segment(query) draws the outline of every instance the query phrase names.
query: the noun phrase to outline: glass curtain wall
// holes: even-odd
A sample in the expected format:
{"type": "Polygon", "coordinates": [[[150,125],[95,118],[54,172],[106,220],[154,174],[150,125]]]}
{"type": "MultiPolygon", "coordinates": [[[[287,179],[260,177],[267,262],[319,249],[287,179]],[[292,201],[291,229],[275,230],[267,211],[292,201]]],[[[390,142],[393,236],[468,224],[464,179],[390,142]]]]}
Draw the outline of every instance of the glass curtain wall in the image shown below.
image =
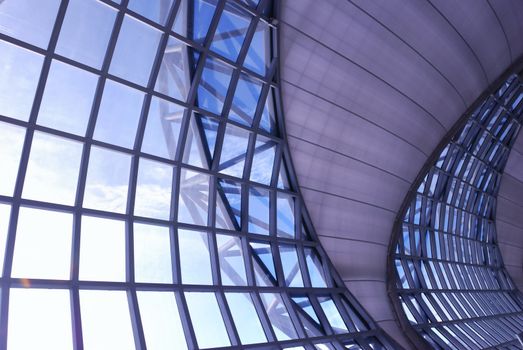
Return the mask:
{"type": "Polygon", "coordinates": [[[397,310],[405,328],[412,328],[434,349],[520,349],[515,336],[523,331],[523,297],[515,287],[504,267],[497,244],[495,220],[497,195],[503,170],[511,148],[521,128],[521,118],[523,110],[523,88],[520,77],[513,75],[505,81],[474,110],[428,168],[416,192],[412,194],[403,214],[403,221],[396,227],[394,249],[390,262],[393,275],[390,285],[392,301],[397,303],[397,310]]]}
{"type": "Polygon", "coordinates": [[[393,345],[346,290],[317,240],[296,185],[283,132],[278,80],[276,3],[268,0],[1,0],[0,9],[0,349],[196,349],[200,348],[319,349],[391,349],[393,345]]]}

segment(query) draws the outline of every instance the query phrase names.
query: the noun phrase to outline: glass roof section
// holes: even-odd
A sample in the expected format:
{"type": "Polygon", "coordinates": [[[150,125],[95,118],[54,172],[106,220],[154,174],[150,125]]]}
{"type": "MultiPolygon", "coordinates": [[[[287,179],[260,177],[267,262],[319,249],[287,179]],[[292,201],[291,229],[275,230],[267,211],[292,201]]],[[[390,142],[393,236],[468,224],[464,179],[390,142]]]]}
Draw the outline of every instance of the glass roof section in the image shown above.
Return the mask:
{"type": "Polygon", "coordinates": [[[391,296],[399,318],[411,339],[416,342],[422,342],[436,349],[517,349],[521,346],[515,337],[523,331],[523,295],[518,291],[505,270],[497,243],[495,219],[497,195],[503,170],[512,146],[521,128],[521,119],[523,112],[523,86],[518,75],[512,75],[483,100],[479,106],[463,119],[459,128],[422,172],[417,190],[409,196],[402,212],[402,219],[395,225],[393,249],[389,263],[393,274],[390,282],[391,296]]]}
{"type": "Polygon", "coordinates": [[[273,13],[273,1],[199,0],[0,0],[0,202],[0,349],[196,349],[217,347],[279,349],[393,349],[393,344],[348,292],[317,239],[296,184],[284,133],[279,94],[277,55],[278,28],[273,13]]]}

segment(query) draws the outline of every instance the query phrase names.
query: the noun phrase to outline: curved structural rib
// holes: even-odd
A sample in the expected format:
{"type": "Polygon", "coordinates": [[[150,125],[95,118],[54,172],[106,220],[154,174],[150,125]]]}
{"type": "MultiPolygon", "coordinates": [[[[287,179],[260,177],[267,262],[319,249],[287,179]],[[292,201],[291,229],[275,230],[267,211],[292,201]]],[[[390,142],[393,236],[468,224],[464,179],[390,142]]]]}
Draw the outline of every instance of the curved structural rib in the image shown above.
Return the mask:
{"type": "Polygon", "coordinates": [[[512,75],[484,99],[482,103],[461,121],[459,127],[433,161],[429,162],[420,176],[421,182],[407,200],[393,233],[389,264],[389,291],[399,319],[411,339],[419,348],[454,349],[517,348],[516,334],[523,332],[523,297],[514,285],[504,266],[497,242],[495,221],[497,196],[503,170],[512,146],[520,130],[523,107],[523,87],[518,75],[512,75]]]}
{"type": "Polygon", "coordinates": [[[272,17],[274,4],[268,0],[120,0],[21,0],[0,2],[0,156],[2,167],[0,178],[0,349],[135,349],[261,348],[280,349],[392,349],[392,344],[347,291],[315,236],[296,183],[283,128],[276,57],[278,28],[272,17]]]}

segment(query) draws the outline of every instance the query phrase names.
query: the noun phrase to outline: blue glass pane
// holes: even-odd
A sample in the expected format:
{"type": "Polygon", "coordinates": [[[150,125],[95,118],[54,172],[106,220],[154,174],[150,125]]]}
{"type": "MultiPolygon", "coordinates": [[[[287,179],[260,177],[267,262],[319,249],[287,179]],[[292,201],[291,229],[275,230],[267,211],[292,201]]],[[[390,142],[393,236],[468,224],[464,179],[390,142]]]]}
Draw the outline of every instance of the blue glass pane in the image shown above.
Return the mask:
{"type": "MultiPolygon", "coordinates": [[[[217,0],[194,0],[194,2],[191,2],[187,5],[193,8],[191,8],[193,15],[192,19],[193,21],[193,25],[192,32],[189,33],[190,38],[197,42],[202,43],[205,39],[212,19],[217,5],[217,0]]],[[[178,14],[177,19],[186,14],[181,10],[185,10],[187,8],[181,8],[178,14]]],[[[174,30],[183,35],[186,33],[180,32],[179,27],[178,27],[175,22],[174,30]]]]}
{"type": "Polygon", "coordinates": [[[164,24],[171,11],[173,0],[130,0],[128,6],[129,9],[138,13],[151,20],[159,23],[164,24]]]}
{"type": "Polygon", "coordinates": [[[117,11],[110,7],[98,1],[92,0],[70,0],[67,9],[66,15],[62,25],[59,38],[56,49],[56,52],[71,59],[99,69],[103,64],[117,11]],[[96,27],[96,31],[92,29],[96,27]]]}
{"type": "Polygon", "coordinates": [[[221,16],[210,49],[235,62],[237,58],[242,46],[248,28],[252,17],[238,5],[231,2],[227,2],[221,16]]]}
{"type": "Polygon", "coordinates": [[[116,145],[128,148],[133,148],[138,125],[142,109],[144,93],[111,80],[106,80],[100,107],[98,113],[94,135],[95,139],[116,145]]]}
{"type": "Polygon", "coordinates": [[[13,1],[0,1],[0,32],[2,33],[45,49],[47,48],[56,17],[60,2],[59,0],[17,0],[13,1]]]}
{"type": "Polygon", "coordinates": [[[232,75],[232,68],[220,61],[209,57],[205,62],[205,64],[201,79],[198,88],[198,105],[202,108],[215,114],[221,114],[227,91],[232,75]]]}
{"type": "Polygon", "coordinates": [[[236,226],[241,229],[241,185],[234,182],[228,180],[224,180],[220,179],[218,182],[219,190],[218,194],[224,196],[225,201],[228,205],[230,212],[235,219],[236,226]]]}
{"type": "Polygon", "coordinates": [[[237,84],[235,94],[232,103],[231,110],[229,114],[229,118],[250,127],[254,119],[255,114],[262,87],[261,83],[258,82],[244,74],[241,74],[237,84]]]}
{"type": "Polygon", "coordinates": [[[161,36],[161,32],[154,28],[127,15],[126,15],[122,24],[113,56],[109,72],[120,77],[143,86],[147,86],[161,36]]]}
{"type": "Polygon", "coordinates": [[[271,62],[271,33],[269,25],[263,21],[259,21],[244,62],[244,66],[254,72],[264,76],[267,74],[267,70],[271,62]]]}
{"type": "Polygon", "coordinates": [[[0,114],[9,117],[27,121],[31,111],[43,61],[43,56],[0,40],[0,71],[0,102],[0,114]],[[11,102],[16,101],[16,103],[11,102]]]}

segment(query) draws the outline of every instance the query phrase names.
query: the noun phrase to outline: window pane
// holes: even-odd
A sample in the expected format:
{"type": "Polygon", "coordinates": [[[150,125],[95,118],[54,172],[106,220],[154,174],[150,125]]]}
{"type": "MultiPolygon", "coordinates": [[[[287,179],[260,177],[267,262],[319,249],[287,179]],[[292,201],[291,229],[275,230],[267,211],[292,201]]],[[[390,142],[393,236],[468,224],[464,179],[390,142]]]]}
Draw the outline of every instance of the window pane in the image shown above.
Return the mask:
{"type": "Polygon", "coordinates": [[[277,198],[277,236],[283,237],[294,238],[295,232],[294,205],[294,198],[288,194],[278,193],[277,198]]]}
{"type": "Polygon", "coordinates": [[[172,30],[181,35],[187,36],[199,43],[203,43],[205,39],[217,5],[217,0],[183,0],[180,5],[176,19],[172,30]],[[193,25],[191,26],[186,23],[188,8],[193,12],[192,21],[193,25]],[[187,27],[192,32],[186,33],[187,27]]]}
{"type": "Polygon", "coordinates": [[[269,220],[270,216],[269,205],[270,200],[269,195],[269,191],[261,188],[249,188],[249,227],[248,229],[250,233],[254,233],[266,235],[269,235],[269,220]]]}
{"type": "Polygon", "coordinates": [[[182,161],[187,164],[201,168],[208,169],[210,164],[211,155],[208,147],[206,143],[205,132],[203,121],[198,115],[193,114],[193,116],[190,120],[189,127],[187,133],[185,147],[182,161]]]}
{"type": "Polygon", "coordinates": [[[83,206],[89,208],[121,213],[125,213],[127,202],[127,197],[131,159],[131,155],[106,149],[100,147],[92,146],[90,153],[83,206]]]}
{"type": "Polygon", "coordinates": [[[47,48],[60,2],[59,0],[16,0],[14,1],[4,1],[0,2],[0,32],[13,37],[45,49],[47,48]]]}
{"type": "Polygon", "coordinates": [[[219,60],[208,57],[206,60],[205,65],[198,88],[198,105],[206,110],[216,114],[221,114],[226,95],[232,74],[232,68],[219,60]]]}
{"type": "Polygon", "coordinates": [[[251,251],[253,258],[254,267],[256,280],[257,285],[262,286],[271,286],[275,285],[277,280],[273,257],[271,248],[270,244],[261,243],[255,242],[250,242],[251,251]]]}
{"type": "Polygon", "coordinates": [[[126,292],[122,291],[94,290],[80,290],[80,301],[83,337],[84,349],[135,349],[133,334],[126,292]]]}
{"type": "Polygon", "coordinates": [[[82,149],[82,145],[77,142],[35,131],[31,148],[27,171],[25,178],[23,193],[23,198],[38,200],[69,205],[74,204],[82,149]]]}
{"type": "Polygon", "coordinates": [[[25,135],[25,128],[6,123],[0,122],[0,164],[2,164],[2,170],[0,173],[0,194],[9,196],[13,195],[15,185],[18,172],[20,159],[25,135]]]}
{"type": "Polygon", "coordinates": [[[226,128],[222,149],[219,169],[221,173],[237,177],[242,179],[249,138],[251,133],[244,129],[228,124],[226,128]]]}
{"type": "Polygon", "coordinates": [[[276,142],[275,142],[268,138],[258,135],[256,140],[254,152],[254,156],[251,170],[250,179],[252,181],[258,182],[266,185],[270,185],[271,180],[273,171],[273,168],[276,151],[276,142]]]}
{"type": "Polygon", "coordinates": [[[152,292],[138,291],[137,295],[146,344],[148,350],[158,350],[187,349],[187,346],[177,305],[174,292],[152,292]]]}
{"type": "Polygon", "coordinates": [[[295,246],[287,245],[280,245],[280,255],[284,272],[286,285],[292,287],[303,287],[303,283],[300,266],[299,267],[297,251],[295,246]]]}
{"type": "Polygon", "coordinates": [[[151,20],[159,23],[164,24],[168,16],[169,16],[173,1],[174,0],[130,0],[129,3],[128,8],[138,13],[151,20]]]}
{"type": "Polygon", "coordinates": [[[213,284],[211,263],[209,249],[209,240],[208,233],[204,232],[194,231],[179,229],[178,231],[179,249],[182,280],[183,284],[194,284],[211,285],[213,284]]]}
{"type": "Polygon", "coordinates": [[[317,253],[313,249],[309,248],[305,248],[304,251],[309,274],[311,281],[312,287],[319,287],[317,288],[327,287],[324,273],[322,264],[320,259],[317,253]]]}
{"type": "Polygon", "coordinates": [[[155,90],[161,93],[177,99],[185,101],[187,98],[188,91],[191,85],[191,73],[189,56],[192,52],[193,49],[189,47],[182,42],[170,37],[164,53],[156,83],[155,90]]]}
{"type": "Polygon", "coordinates": [[[33,209],[31,208],[21,207],[19,213],[14,252],[12,272],[12,277],[27,278],[54,279],[69,279],[70,273],[70,267],[73,221],[73,214],[54,211],[33,209]]]}
{"type": "Polygon", "coordinates": [[[322,308],[329,322],[335,333],[347,333],[348,331],[346,326],[333,300],[329,297],[319,297],[319,301],[322,308]]]}
{"type": "Polygon", "coordinates": [[[241,201],[241,184],[233,181],[222,179],[218,179],[217,194],[223,201],[223,204],[226,210],[227,215],[232,219],[237,230],[240,230],[242,225],[241,216],[241,201]]]}
{"type": "Polygon", "coordinates": [[[173,167],[167,164],[149,160],[144,158],[140,158],[137,179],[136,194],[134,212],[137,216],[151,217],[168,220],[170,216],[170,212],[173,175],[173,167]]]}
{"type": "Polygon", "coordinates": [[[231,110],[229,114],[230,119],[248,126],[252,126],[256,110],[262,87],[262,85],[247,75],[242,73],[239,78],[232,103],[231,110]]]}
{"type": "Polygon", "coordinates": [[[216,237],[218,249],[220,267],[222,283],[224,285],[247,285],[244,257],[242,249],[241,241],[239,237],[217,234],[216,237]]]}
{"type": "Polygon", "coordinates": [[[73,350],[73,343],[71,319],[70,294],[68,290],[56,289],[25,289],[13,288],[10,290],[9,303],[9,320],[8,335],[7,339],[8,343],[7,347],[11,350],[42,349],[73,350]]]}
{"type": "Polygon", "coordinates": [[[181,173],[178,215],[178,221],[186,223],[190,223],[203,226],[207,225],[208,217],[209,184],[210,179],[208,175],[185,169],[181,169],[181,173]]]}
{"type": "Polygon", "coordinates": [[[80,267],[79,276],[81,280],[104,281],[125,281],[126,277],[125,271],[125,223],[120,221],[88,216],[82,216],[81,244],[80,249],[80,267]]]}
{"type": "Polygon", "coordinates": [[[260,20],[257,25],[256,29],[244,62],[245,67],[265,77],[270,61],[271,48],[270,31],[268,24],[260,20]]]}
{"type": "Polygon", "coordinates": [[[7,238],[10,219],[10,215],[11,207],[10,205],[0,203],[0,277],[2,274],[5,255],[5,251],[7,238]]]}
{"type": "Polygon", "coordinates": [[[98,79],[96,75],[61,62],[54,60],[51,66],[38,116],[37,124],[79,135],[84,135],[86,130],[90,115],[95,91],[98,79]]]}
{"type": "Polygon", "coordinates": [[[181,124],[183,119],[185,109],[181,106],[153,96],[151,103],[142,145],[142,151],[146,153],[173,160],[175,159],[181,124]]]}
{"type": "Polygon", "coordinates": [[[239,6],[231,2],[227,2],[221,16],[211,45],[211,49],[216,52],[233,61],[236,61],[244,40],[251,18],[249,14],[239,6]]]}
{"type": "Polygon", "coordinates": [[[289,316],[288,311],[280,295],[275,293],[260,293],[261,298],[277,338],[280,341],[292,339],[297,339],[297,334],[292,321],[289,316]]]}
{"type": "Polygon", "coordinates": [[[110,73],[118,76],[143,86],[147,85],[158,46],[161,36],[161,32],[154,28],[127,15],[126,15],[122,24],[115,49],[110,68],[110,73]]]}
{"type": "Polygon", "coordinates": [[[133,148],[142,109],[144,93],[115,82],[111,80],[106,80],[100,107],[98,114],[94,136],[95,139],[116,145],[128,148],[133,148]]]}
{"type": "Polygon", "coordinates": [[[230,341],[228,337],[224,322],[214,293],[192,292],[187,292],[185,295],[187,302],[193,327],[195,332],[199,348],[204,348],[230,346],[230,341]]]}
{"type": "Polygon", "coordinates": [[[172,283],[171,239],[168,227],[140,224],[134,223],[134,248],[135,270],[135,278],[136,282],[161,283],[172,283]]]}
{"type": "MultiPolygon", "coordinates": [[[[0,56],[0,87],[0,114],[10,117],[26,121],[28,120],[32,107],[43,61],[43,56],[40,55],[0,40],[0,52],[3,52],[0,56]],[[16,101],[16,103],[11,102],[16,101]]],[[[3,7],[0,3],[0,12],[3,7]]]]}
{"type": "Polygon", "coordinates": [[[255,308],[250,293],[225,293],[228,304],[237,330],[239,334],[241,343],[244,344],[249,344],[266,342],[267,340],[258,315],[255,308]]]}
{"type": "Polygon", "coordinates": [[[56,49],[57,53],[79,62],[99,69],[102,66],[116,16],[116,10],[98,1],[92,0],[70,0],[67,9],[66,15],[62,25],[59,38],[56,49]]]}

